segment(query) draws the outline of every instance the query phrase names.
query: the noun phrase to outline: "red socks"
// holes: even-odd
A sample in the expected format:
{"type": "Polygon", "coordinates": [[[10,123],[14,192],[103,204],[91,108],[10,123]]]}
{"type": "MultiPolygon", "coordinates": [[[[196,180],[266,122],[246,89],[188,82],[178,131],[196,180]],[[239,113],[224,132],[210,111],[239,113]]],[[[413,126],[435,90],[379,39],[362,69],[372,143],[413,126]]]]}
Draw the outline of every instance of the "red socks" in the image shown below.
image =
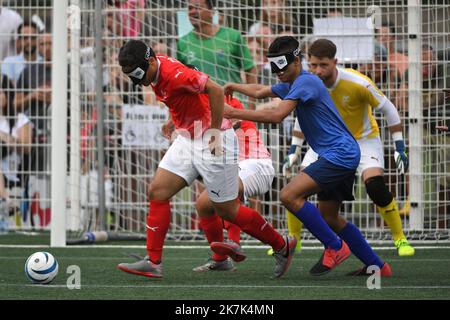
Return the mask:
{"type": "MultiPolygon", "coordinates": [[[[215,215],[204,217],[200,217],[200,224],[205,235],[207,239],[208,243],[217,242],[224,242],[222,220],[218,215],[214,214],[215,215]]],[[[212,259],[216,261],[223,261],[228,257],[213,253],[212,259]]]]}
{"type": "Polygon", "coordinates": [[[266,244],[269,244],[275,251],[279,251],[285,246],[285,241],[281,235],[256,211],[250,208],[241,205],[234,221],[232,222],[235,224],[248,234],[266,244]]]}
{"type": "Polygon", "coordinates": [[[147,231],[147,251],[150,259],[153,263],[158,264],[161,262],[162,251],[165,238],[168,229],[170,224],[170,201],[159,201],[151,200],[150,203],[149,213],[147,217],[147,223],[146,227],[147,231]]]}
{"type": "Polygon", "coordinates": [[[240,228],[236,225],[225,220],[223,220],[224,224],[224,227],[227,231],[228,239],[238,244],[240,244],[240,228]]]}

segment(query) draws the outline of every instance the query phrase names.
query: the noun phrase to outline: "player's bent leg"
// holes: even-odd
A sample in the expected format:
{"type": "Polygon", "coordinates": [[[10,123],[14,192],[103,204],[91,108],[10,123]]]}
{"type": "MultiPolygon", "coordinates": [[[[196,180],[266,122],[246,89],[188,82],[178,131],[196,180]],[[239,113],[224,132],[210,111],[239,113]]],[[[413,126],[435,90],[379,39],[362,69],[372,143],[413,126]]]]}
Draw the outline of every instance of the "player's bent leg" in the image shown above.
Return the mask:
{"type": "Polygon", "coordinates": [[[156,171],[155,176],[149,186],[148,191],[148,196],[149,200],[153,200],[162,201],[168,200],[172,197],[179,191],[188,185],[188,183],[183,177],[160,167],[156,171]]]}
{"type": "Polygon", "coordinates": [[[308,174],[301,172],[295,177],[281,190],[280,199],[284,206],[293,213],[316,238],[323,243],[326,248],[330,247],[338,251],[342,245],[340,240],[326,223],[318,209],[311,203],[305,200],[308,196],[319,192],[320,188],[317,184],[308,174]]]}
{"type": "MultiPolygon", "coordinates": [[[[246,256],[242,250],[239,244],[235,242],[225,242],[222,240],[210,244],[212,251],[216,254],[223,256],[228,256],[235,261],[238,262],[245,260],[246,256]]],[[[219,216],[223,218],[227,222],[235,224],[236,226],[240,228],[239,224],[233,223],[236,217],[236,212],[239,210],[240,204],[239,200],[233,200],[220,203],[213,203],[215,209],[219,216]]]]}
{"type": "Polygon", "coordinates": [[[214,206],[210,199],[206,190],[204,190],[199,196],[197,199],[195,204],[197,213],[200,217],[205,217],[210,216],[215,214],[214,210],[214,206]]]}
{"type": "MultiPolygon", "coordinates": [[[[288,269],[291,263],[292,257],[295,252],[296,239],[293,237],[286,237],[285,239],[256,211],[250,208],[240,205],[237,201],[233,202],[231,201],[226,203],[215,203],[216,211],[226,219],[232,219],[231,222],[239,226],[243,231],[262,242],[271,246],[275,251],[274,255],[276,262],[274,272],[274,277],[281,277],[288,269]]],[[[216,252],[229,255],[234,261],[242,261],[242,257],[240,257],[240,252],[236,251],[237,247],[229,243],[218,243],[216,244],[211,244],[211,248],[216,252]]]]}
{"type": "Polygon", "coordinates": [[[390,229],[396,247],[398,251],[399,256],[412,256],[415,252],[414,248],[409,244],[403,232],[398,206],[394,198],[387,187],[381,172],[373,171],[380,168],[371,168],[364,171],[363,175],[365,182],[367,192],[372,201],[376,204],[378,210],[390,229]]]}
{"type": "MultiPolygon", "coordinates": [[[[272,160],[268,158],[261,159],[247,159],[240,162],[239,165],[240,169],[239,174],[239,190],[243,197],[239,196],[241,200],[251,198],[259,195],[263,195],[271,189],[272,184],[275,174],[275,169],[274,171],[272,160]]],[[[273,249],[270,247],[268,254],[273,255],[273,249]]]]}
{"type": "MultiPolygon", "coordinates": [[[[302,223],[299,219],[288,210],[286,208],[286,218],[288,229],[288,235],[296,238],[297,240],[297,244],[295,250],[298,253],[302,252],[301,251],[302,244],[301,241],[301,232],[303,224],[302,223]]],[[[267,254],[271,256],[274,253],[272,248],[270,248],[267,252],[267,254]]]]}
{"type": "Polygon", "coordinates": [[[156,278],[162,278],[162,265],[161,261],[163,246],[166,234],[170,224],[170,206],[169,199],[180,190],[187,185],[187,181],[175,174],[162,168],[158,168],[154,179],[149,187],[148,194],[150,202],[146,228],[147,230],[147,255],[143,260],[133,263],[122,263],[118,265],[119,269],[125,272],[133,274],[156,278]]]}
{"type": "MultiPolygon", "coordinates": [[[[326,248],[318,262],[310,269],[310,274],[316,276],[325,275],[335,268],[349,257],[351,253],[346,241],[342,241],[341,247],[337,250],[330,247],[326,248]]],[[[342,202],[331,200],[327,201],[319,200],[319,209],[324,219],[334,232],[337,233],[343,229],[346,224],[346,220],[339,215],[339,210],[342,202]]]]}
{"type": "MultiPolygon", "coordinates": [[[[214,213],[214,208],[213,204],[209,198],[206,190],[201,193],[196,202],[196,207],[199,218],[200,225],[209,244],[216,242],[224,242],[223,229],[223,224],[222,219],[218,215],[214,213]]],[[[211,258],[211,260],[217,262],[217,264],[211,265],[210,261],[209,261],[204,265],[194,269],[194,271],[200,271],[205,270],[206,266],[212,267],[207,270],[216,270],[223,267],[218,263],[225,261],[228,257],[225,255],[221,255],[214,252],[211,258]]]]}
{"type": "Polygon", "coordinates": [[[339,211],[341,206],[342,201],[329,200],[325,200],[319,199],[319,203],[318,208],[322,215],[324,219],[333,231],[337,234],[346,226],[347,222],[343,217],[339,215],[339,211]]]}
{"type": "MultiPolygon", "coordinates": [[[[228,241],[231,241],[239,245],[240,245],[240,239],[241,229],[236,225],[226,220],[223,220],[223,226],[226,231],[227,231],[227,235],[228,241]]],[[[239,177],[239,190],[238,197],[242,202],[245,201],[244,190],[244,185],[241,179],[239,177]]]]}

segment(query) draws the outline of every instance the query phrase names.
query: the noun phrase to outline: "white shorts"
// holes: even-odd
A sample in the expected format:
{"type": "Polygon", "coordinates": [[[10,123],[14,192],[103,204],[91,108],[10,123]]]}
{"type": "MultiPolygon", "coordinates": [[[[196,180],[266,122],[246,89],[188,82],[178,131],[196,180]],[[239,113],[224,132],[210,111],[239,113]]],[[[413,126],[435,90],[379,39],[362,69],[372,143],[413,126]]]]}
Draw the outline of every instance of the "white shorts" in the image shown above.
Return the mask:
{"type": "MultiPolygon", "coordinates": [[[[383,147],[381,141],[379,137],[374,138],[357,140],[361,153],[361,157],[359,165],[357,169],[358,174],[361,175],[366,169],[371,168],[379,168],[384,169],[384,156],[383,147]]],[[[318,159],[318,155],[310,147],[305,155],[301,165],[302,168],[305,168],[318,159]]]]}
{"type": "Polygon", "coordinates": [[[159,167],[171,172],[181,177],[190,185],[198,176],[202,177],[210,199],[214,202],[220,203],[236,199],[238,195],[239,184],[238,179],[238,141],[233,129],[231,129],[221,132],[224,154],[217,156],[212,155],[208,146],[209,137],[206,133],[203,138],[193,139],[181,136],[177,137],[167,151],[163,158],[159,163],[159,167]]]}
{"type": "Polygon", "coordinates": [[[247,159],[239,162],[239,177],[243,183],[244,189],[244,195],[245,199],[259,195],[263,195],[264,194],[271,189],[272,183],[275,175],[275,171],[273,167],[271,159],[247,159]]]}

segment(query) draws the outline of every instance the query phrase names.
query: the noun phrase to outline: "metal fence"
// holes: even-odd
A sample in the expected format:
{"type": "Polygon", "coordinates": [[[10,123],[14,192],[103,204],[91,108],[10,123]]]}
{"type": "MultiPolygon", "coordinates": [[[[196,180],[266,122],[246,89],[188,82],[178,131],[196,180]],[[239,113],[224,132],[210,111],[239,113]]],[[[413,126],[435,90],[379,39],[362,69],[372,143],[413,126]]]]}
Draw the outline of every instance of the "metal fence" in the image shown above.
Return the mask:
{"type": "MultiPolygon", "coordinates": [[[[190,30],[187,1],[153,1],[143,0],[115,1],[69,1],[67,12],[56,12],[64,17],[64,25],[56,25],[51,1],[11,1],[2,1],[2,18],[5,9],[16,11],[23,20],[37,21],[37,30],[22,34],[11,24],[11,32],[1,23],[2,74],[9,66],[7,56],[20,56],[34,40],[42,60],[14,62],[14,65],[26,65],[21,75],[28,83],[18,79],[3,87],[14,112],[4,116],[18,122],[17,98],[36,94],[46,103],[37,103],[32,99],[22,109],[33,125],[31,137],[25,144],[31,150],[5,145],[3,161],[12,167],[11,150],[17,149],[17,158],[22,164],[15,169],[2,169],[9,197],[0,196],[7,199],[8,222],[11,229],[47,227],[50,220],[50,205],[54,200],[55,190],[66,190],[66,197],[59,197],[58,216],[66,212],[66,231],[77,234],[89,230],[145,232],[145,218],[148,212],[147,187],[168,144],[158,133],[168,110],[157,102],[150,88],[133,88],[122,73],[117,61],[117,53],[124,41],[132,38],[145,40],[158,53],[177,57],[177,41],[190,30]],[[67,63],[67,83],[51,78],[46,67],[55,68],[55,62],[44,58],[46,33],[67,30],[67,48],[57,39],[54,47],[65,50],[67,63]],[[56,118],[55,113],[65,107],[48,101],[50,81],[58,81],[67,99],[67,118],[56,118]],[[52,130],[51,118],[68,129],[64,137],[52,130]],[[66,163],[58,170],[67,174],[58,176],[50,161],[50,146],[58,165],[66,163]],[[67,149],[59,150],[49,139],[58,135],[61,145],[67,144],[67,149]],[[20,182],[11,187],[9,177],[16,172],[20,182]],[[32,110],[35,104],[46,105],[38,108],[42,114],[33,115],[32,110]],[[55,183],[50,189],[50,176],[55,183]]],[[[449,136],[436,130],[436,125],[448,125],[449,108],[444,89],[450,87],[449,51],[450,9],[443,4],[430,4],[425,1],[242,1],[216,1],[214,21],[222,26],[239,30],[246,41],[257,67],[259,81],[268,84],[276,81],[269,72],[263,56],[271,39],[280,34],[293,34],[300,40],[304,49],[317,37],[327,37],[335,41],[343,52],[341,66],[354,68],[366,73],[395,104],[401,115],[411,163],[410,173],[402,177],[396,172],[393,157],[393,143],[381,114],[376,114],[385,151],[386,181],[400,206],[404,227],[410,237],[422,239],[447,239],[450,208],[450,163],[449,136]],[[345,34],[326,28],[327,20],[340,17],[366,19],[373,26],[364,34],[350,30],[345,34]],[[376,31],[388,19],[391,23],[384,37],[376,31]],[[346,51],[343,44],[352,44],[353,52],[346,51]],[[378,43],[372,52],[366,43],[378,43]]],[[[281,175],[282,163],[289,147],[293,123],[293,114],[280,125],[258,125],[271,153],[277,175],[271,191],[250,202],[279,229],[286,229],[284,209],[279,200],[279,192],[286,182],[281,175]]],[[[343,204],[342,213],[373,239],[388,239],[390,235],[365,190],[360,178],[356,176],[355,201],[343,204]]],[[[201,238],[194,203],[201,187],[197,182],[174,197],[172,201],[172,221],[170,235],[176,238],[201,238]]]]}

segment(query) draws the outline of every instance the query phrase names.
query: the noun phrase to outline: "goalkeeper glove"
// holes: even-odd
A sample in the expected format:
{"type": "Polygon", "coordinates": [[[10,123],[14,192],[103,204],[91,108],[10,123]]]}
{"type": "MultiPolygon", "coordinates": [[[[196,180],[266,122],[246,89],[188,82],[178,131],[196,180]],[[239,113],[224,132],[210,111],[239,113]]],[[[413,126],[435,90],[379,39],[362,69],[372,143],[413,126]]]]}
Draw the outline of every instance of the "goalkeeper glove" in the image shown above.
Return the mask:
{"type": "Polygon", "coordinates": [[[292,144],[288,152],[288,154],[283,163],[282,172],[283,176],[288,179],[291,178],[291,169],[294,164],[300,159],[301,155],[301,147],[303,143],[304,140],[300,138],[293,136],[292,140],[292,144]]]}
{"type": "Polygon", "coordinates": [[[409,160],[407,155],[406,152],[405,144],[401,132],[396,132],[392,135],[395,143],[395,148],[394,157],[397,169],[402,174],[406,173],[408,169],[409,165],[409,160]]]}

